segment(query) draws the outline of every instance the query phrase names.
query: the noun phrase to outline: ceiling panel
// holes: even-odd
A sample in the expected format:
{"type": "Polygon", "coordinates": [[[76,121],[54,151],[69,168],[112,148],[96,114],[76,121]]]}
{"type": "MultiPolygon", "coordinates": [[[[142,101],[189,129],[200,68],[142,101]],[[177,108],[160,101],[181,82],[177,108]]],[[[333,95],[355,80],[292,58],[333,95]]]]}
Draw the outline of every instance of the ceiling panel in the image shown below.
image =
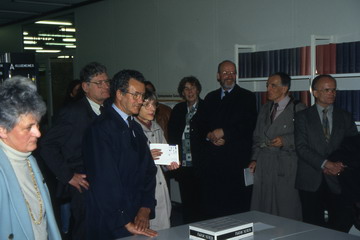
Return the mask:
{"type": "Polygon", "coordinates": [[[102,1],[100,0],[1,0],[0,9],[0,27],[19,22],[23,21],[37,18],[48,14],[57,12],[88,4],[95,2],[102,1]]]}

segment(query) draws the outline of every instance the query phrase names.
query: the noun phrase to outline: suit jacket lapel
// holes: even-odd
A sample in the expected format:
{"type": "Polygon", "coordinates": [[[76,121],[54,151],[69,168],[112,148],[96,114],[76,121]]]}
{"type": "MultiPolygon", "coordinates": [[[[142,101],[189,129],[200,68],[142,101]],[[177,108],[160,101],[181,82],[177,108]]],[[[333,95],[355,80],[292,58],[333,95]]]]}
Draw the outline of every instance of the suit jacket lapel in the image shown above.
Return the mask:
{"type": "Polygon", "coordinates": [[[341,121],[340,117],[340,113],[339,115],[336,107],[333,108],[332,119],[332,129],[330,137],[330,141],[336,137],[338,130],[339,125],[340,127],[340,121],[341,121]]]}
{"type": "Polygon", "coordinates": [[[86,97],[85,96],[82,100],[84,101],[84,103],[86,106],[89,117],[89,119],[93,119],[92,120],[97,116],[95,112],[93,111],[91,106],[90,103],[86,97]]]}

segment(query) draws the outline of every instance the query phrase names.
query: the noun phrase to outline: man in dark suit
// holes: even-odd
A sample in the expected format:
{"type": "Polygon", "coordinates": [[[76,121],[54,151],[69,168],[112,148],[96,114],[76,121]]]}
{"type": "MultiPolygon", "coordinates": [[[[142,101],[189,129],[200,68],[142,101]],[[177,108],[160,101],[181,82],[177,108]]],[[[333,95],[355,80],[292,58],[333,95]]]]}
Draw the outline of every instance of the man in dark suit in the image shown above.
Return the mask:
{"type": "Polygon", "coordinates": [[[95,62],[87,64],[81,71],[80,76],[82,83],[82,87],[85,93],[85,97],[74,103],[68,105],[60,111],[58,118],[53,128],[51,128],[43,138],[40,144],[40,153],[46,164],[54,174],[59,181],[58,190],[58,197],[63,198],[70,197],[71,205],[71,212],[73,219],[70,229],[72,233],[72,240],[85,239],[84,219],[85,217],[84,196],[83,191],[89,188],[89,184],[84,173],[82,147],[82,143],[84,132],[100,112],[100,108],[105,100],[109,97],[109,78],[105,66],[95,62]]]}
{"type": "Polygon", "coordinates": [[[144,134],[141,126],[134,121],[133,115],[138,114],[143,101],[145,91],[144,78],[142,74],[133,70],[123,70],[116,74],[111,82],[111,95],[112,105],[106,107],[105,112],[98,118],[94,122],[88,130],[85,136],[83,146],[86,171],[88,180],[91,185],[86,197],[87,215],[86,219],[87,239],[116,239],[134,234],[138,234],[153,237],[158,234],[149,228],[149,219],[154,216],[155,201],[156,168],[147,145],[147,139],[144,134]]]}
{"type": "Polygon", "coordinates": [[[311,107],[298,113],[295,119],[295,139],[296,149],[298,156],[298,165],[296,181],[296,188],[300,190],[300,197],[302,205],[303,219],[305,222],[328,227],[338,230],[347,232],[350,228],[352,224],[351,207],[343,197],[341,188],[338,180],[338,176],[344,169],[345,166],[342,161],[334,162],[328,160],[328,156],[339,147],[344,138],[348,136],[357,135],[357,130],[354,121],[349,113],[333,105],[336,94],[336,81],[331,75],[319,75],[312,82],[312,91],[317,103],[311,107]],[[324,215],[325,209],[328,211],[328,219],[326,223],[324,215]]]}
{"type": "Polygon", "coordinates": [[[204,148],[204,154],[201,164],[201,177],[203,181],[202,187],[204,191],[203,200],[204,211],[208,217],[215,217],[232,214],[249,210],[251,189],[244,186],[244,180],[243,169],[247,167],[250,161],[251,156],[252,136],[256,121],[257,116],[255,95],[249,91],[240,87],[236,83],[236,65],[232,62],[227,60],[220,63],[218,67],[217,78],[221,86],[220,88],[208,94],[204,100],[204,113],[202,117],[203,123],[203,133],[207,139],[204,148]]]}

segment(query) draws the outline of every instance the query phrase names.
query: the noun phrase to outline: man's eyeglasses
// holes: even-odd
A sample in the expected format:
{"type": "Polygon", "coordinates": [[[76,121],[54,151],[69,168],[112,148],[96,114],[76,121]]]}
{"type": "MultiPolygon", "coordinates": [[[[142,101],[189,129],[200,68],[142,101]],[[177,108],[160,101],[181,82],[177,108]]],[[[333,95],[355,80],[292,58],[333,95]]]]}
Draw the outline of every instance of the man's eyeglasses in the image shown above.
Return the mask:
{"type": "Polygon", "coordinates": [[[229,75],[234,76],[232,75],[236,75],[236,72],[230,71],[231,72],[225,71],[224,70],[221,74],[224,76],[229,75]]]}
{"type": "Polygon", "coordinates": [[[98,88],[102,88],[107,87],[110,85],[110,80],[102,80],[98,81],[92,81],[88,82],[96,85],[97,85],[98,88]]]}
{"type": "Polygon", "coordinates": [[[270,88],[269,87],[274,89],[275,88],[282,86],[281,84],[272,84],[266,83],[266,88],[270,88]]]}
{"type": "Polygon", "coordinates": [[[123,93],[132,95],[133,99],[136,100],[144,100],[145,95],[144,93],[134,92],[136,93],[127,92],[127,91],[123,93]]]}
{"type": "Polygon", "coordinates": [[[319,91],[320,91],[320,92],[328,94],[329,93],[336,93],[337,89],[335,88],[327,88],[323,89],[320,90],[316,89],[314,90],[319,91]]]}

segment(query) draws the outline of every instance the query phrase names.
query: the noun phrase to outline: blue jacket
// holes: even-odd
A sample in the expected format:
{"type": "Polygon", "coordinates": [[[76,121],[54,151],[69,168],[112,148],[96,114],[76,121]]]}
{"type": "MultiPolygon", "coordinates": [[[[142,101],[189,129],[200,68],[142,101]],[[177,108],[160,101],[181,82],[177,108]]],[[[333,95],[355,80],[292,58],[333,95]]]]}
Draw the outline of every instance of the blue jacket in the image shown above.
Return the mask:
{"type": "Polygon", "coordinates": [[[131,132],[127,124],[111,106],[93,122],[93,123],[87,131],[84,138],[83,154],[85,168],[90,187],[86,194],[86,199],[87,215],[86,220],[87,240],[102,240],[115,239],[131,235],[124,226],[130,222],[133,222],[138,210],[142,207],[150,208],[152,213],[154,213],[156,202],[155,198],[156,174],[157,169],[152,158],[147,144],[147,140],[141,127],[138,123],[134,123],[134,130],[136,137],[133,143],[131,140],[131,132]]]}
{"type": "MultiPolygon", "coordinates": [[[[14,171],[8,159],[2,150],[0,150],[0,239],[9,239],[12,234],[14,239],[29,240],[35,240],[30,217],[22,192],[14,171]]],[[[48,190],[35,159],[31,155],[28,160],[30,160],[41,195],[46,212],[48,237],[49,240],[61,240],[61,238],[55,219],[48,190]]]]}

